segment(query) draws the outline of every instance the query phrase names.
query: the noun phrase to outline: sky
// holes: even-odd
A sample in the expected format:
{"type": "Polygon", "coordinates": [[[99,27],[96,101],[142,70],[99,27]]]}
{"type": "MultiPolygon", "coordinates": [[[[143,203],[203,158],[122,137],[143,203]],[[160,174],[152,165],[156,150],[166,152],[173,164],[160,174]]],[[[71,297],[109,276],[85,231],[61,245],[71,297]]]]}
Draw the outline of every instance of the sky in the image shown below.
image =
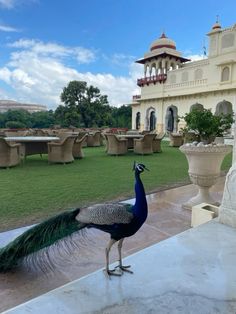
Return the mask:
{"type": "Polygon", "coordinates": [[[134,62],[139,59],[149,50],[151,43],[159,37],[163,31],[176,42],[177,50],[182,52],[183,56],[196,60],[203,58],[203,46],[208,44],[208,38],[206,34],[210,31],[218,16],[222,28],[229,27],[236,23],[236,0],[219,1],[211,0],[188,1],[126,0],[0,0],[0,99],[9,99],[26,103],[34,103],[44,105],[53,110],[60,104],[60,95],[63,89],[71,80],[81,80],[99,88],[103,95],[108,95],[109,104],[115,106],[130,103],[133,95],[140,94],[139,88],[136,84],[137,79],[143,77],[143,66],[134,62]]]}

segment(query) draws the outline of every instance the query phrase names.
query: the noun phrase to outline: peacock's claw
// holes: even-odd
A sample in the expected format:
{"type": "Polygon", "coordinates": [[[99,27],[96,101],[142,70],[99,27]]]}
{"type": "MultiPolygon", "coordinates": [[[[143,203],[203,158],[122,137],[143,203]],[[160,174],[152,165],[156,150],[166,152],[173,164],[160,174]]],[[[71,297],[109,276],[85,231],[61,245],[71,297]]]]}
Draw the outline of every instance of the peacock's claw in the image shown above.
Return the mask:
{"type": "Polygon", "coordinates": [[[105,274],[109,279],[111,275],[112,276],[122,276],[123,273],[118,273],[117,274],[116,269],[111,269],[113,270],[108,269],[104,269],[105,274]]]}
{"type": "Polygon", "coordinates": [[[129,270],[128,268],[132,267],[130,266],[132,265],[123,266],[125,265],[119,265],[115,267],[116,268],[114,269],[119,268],[121,271],[126,272],[133,274],[133,271],[129,270]]]}

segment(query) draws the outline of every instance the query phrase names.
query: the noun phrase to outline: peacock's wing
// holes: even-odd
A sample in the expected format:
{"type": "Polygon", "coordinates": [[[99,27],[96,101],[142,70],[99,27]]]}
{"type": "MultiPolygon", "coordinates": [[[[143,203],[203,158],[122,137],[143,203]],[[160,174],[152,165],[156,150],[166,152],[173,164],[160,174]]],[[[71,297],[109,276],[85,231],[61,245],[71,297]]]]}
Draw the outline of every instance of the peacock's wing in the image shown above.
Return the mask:
{"type": "Polygon", "coordinates": [[[98,204],[90,206],[86,208],[81,209],[79,213],[76,217],[76,221],[77,220],[82,223],[89,223],[101,225],[111,225],[115,223],[122,223],[126,224],[130,222],[133,218],[133,215],[131,209],[132,206],[127,204],[119,204],[115,203],[117,204],[98,204]]]}

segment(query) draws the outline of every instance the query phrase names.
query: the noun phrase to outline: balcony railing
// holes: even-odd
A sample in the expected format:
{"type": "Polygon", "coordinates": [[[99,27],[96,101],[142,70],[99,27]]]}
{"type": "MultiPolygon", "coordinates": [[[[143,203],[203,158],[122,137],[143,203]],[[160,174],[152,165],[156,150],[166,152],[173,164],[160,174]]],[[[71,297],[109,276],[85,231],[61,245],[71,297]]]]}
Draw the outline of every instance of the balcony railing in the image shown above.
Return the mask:
{"type": "Polygon", "coordinates": [[[157,82],[161,83],[165,82],[167,78],[167,74],[161,74],[157,75],[143,78],[137,80],[137,85],[141,87],[142,86],[152,84],[156,84],[157,82]]]}
{"type": "Polygon", "coordinates": [[[136,101],[141,99],[141,95],[133,95],[133,101],[136,101]]]}

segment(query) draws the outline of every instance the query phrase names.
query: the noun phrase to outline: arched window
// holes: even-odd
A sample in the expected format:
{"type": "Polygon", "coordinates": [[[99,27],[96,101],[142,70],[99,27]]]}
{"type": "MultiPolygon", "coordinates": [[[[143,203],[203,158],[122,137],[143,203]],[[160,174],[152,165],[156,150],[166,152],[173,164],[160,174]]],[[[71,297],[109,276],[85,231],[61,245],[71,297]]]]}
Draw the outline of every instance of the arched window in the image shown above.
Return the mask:
{"type": "Polygon", "coordinates": [[[228,66],[227,66],[223,68],[221,76],[221,80],[222,82],[226,81],[230,81],[229,80],[230,71],[228,66]]]}
{"type": "Polygon", "coordinates": [[[197,110],[203,110],[204,108],[204,106],[203,105],[199,103],[194,103],[196,104],[191,105],[190,110],[190,112],[193,110],[199,109],[197,110]]]}
{"type": "Polygon", "coordinates": [[[150,131],[151,131],[155,130],[156,120],[155,113],[153,110],[150,115],[150,131]]]}
{"type": "Polygon", "coordinates": [[[150,74],[149,71],[150,73],[149,66],[150,65],[146,65],[145,67],[144,76],[146,77],[150,75],[150,74]]]}
{"type": "Polygon", "coordinates": [[[156,74],[156,65],[154,62],[151,66],[151,76],[157,75],[156,74]]]}
{"type": "Polygon", "coordinates": [[[183,72],[182,75],[182,82],[187,82],[188,80],[188,72],[183,72]]]}
{"type": "Polygon", "coordinates": [[[175,84],[176,82],[176,75],[175,74],[171,74],[170,78],[170,82],[171,84],[175,84]]]}
{"type": "Polygon", "coordinates": [[[140,120],[141,116],[140,112],[137,112],[136,117],[136,130],[139,130],[140,128],[140,120]]]}
{"type": "Polygon", "coordinates": [[[172,132],[173,132],[174,126],[174,117],[173,110],[174,109],[170,108],[169,109],[167,112],[167,131],[172,132]]]}
{"type": "Polygon", "coordinates": [[[172,105],[167,108],[165,118],[165,127],[166,131],[171,132],[177,132],[178,128],[178,108],[176,106],[172,105]]]}
{"type": "Polygon", "coordinates": [[[216,115],[225,114],[232,114],[233,112],[232,105],[233,104],[228,101],[224,100],[220,102],[216,105],[216,109],[215,113],[216,115]]]}
{"type": "Polygon", "coordinates": [[[194,76],[195,80],[199,80],[202,79],[203,75],[203,73],[202,69],[196,69],[195,73],[194,71],[194,76]]]}

